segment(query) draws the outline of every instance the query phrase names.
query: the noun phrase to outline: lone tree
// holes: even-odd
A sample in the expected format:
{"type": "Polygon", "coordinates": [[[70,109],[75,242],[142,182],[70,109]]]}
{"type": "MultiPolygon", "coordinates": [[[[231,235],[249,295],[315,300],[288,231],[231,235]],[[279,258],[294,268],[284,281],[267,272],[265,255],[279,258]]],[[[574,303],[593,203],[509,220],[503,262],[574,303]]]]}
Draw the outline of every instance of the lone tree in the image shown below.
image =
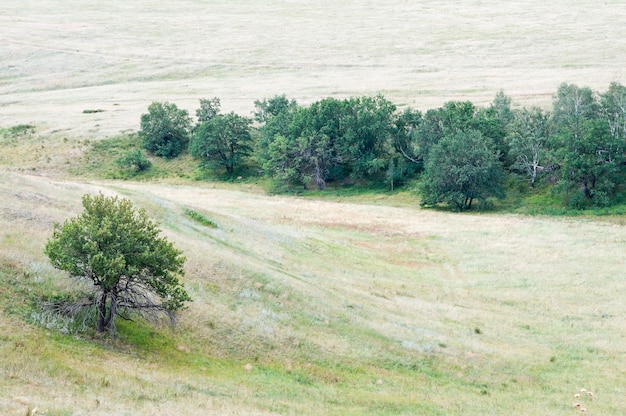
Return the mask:
{"type": "Polygon", "coordinates": [[[55,224],[53,235],[46,245],[45,251],[55,268],[69,272],[71,277],[93,282],[94,293],[87,300],[66,310],[74,310],[80,307],[87,308],[96,314],[96,332],[113,332],[115,316],[130,320],[134,314],[153,320],[164,314],[173,321],[175,312],[191,299],[176,276],[183,275],[183,266],[185,259],[180,251],[164,238],[159,236],[160,230],[155,222],[149,219],[144,210],[136,210],[129,200],[99,195],[95,196],[85,195],[82,200],[84,212],[76,217],[65,221],[63,225],[55,224]]]}

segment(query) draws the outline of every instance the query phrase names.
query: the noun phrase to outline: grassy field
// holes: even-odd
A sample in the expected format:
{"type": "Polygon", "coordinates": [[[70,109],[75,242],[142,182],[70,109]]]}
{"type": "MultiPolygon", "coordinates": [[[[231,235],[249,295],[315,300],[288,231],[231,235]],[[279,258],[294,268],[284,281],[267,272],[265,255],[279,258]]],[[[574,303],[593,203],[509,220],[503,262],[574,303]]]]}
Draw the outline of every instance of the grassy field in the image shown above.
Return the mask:
{"type": "Polygon", "coordinates": [[[578,219],[484,215],[455,215],[415,209],[268,196],[203,185],[135,184],[131,182],[81,183],[5,172],[0,183],[2,223],[1,287],[2,389],[0,408],[6,414],[25,414],[28,404],[51,415],[96,414],[170,414],[177,409],[185,414],[398,414],[469,415],[522,413],[561,415],[572,414],[573,394],[583,387],[594,390],[594,400],[586,405],[595,414],[620,414],[624,398],[622,357],[626,354],[622,273],[626,243],[624,225],[578,219]],[[122,194],[146,209],[163,224],[164,232],[188,256],[186,284],[194,300],[175,331],[121,323],[119,337],[112,341],[62,334],[63,322],[46,320],[32,311],[32,302],[69,288],[70,282],[49,266],[41,251],[53,223],[79,212],[80,195],[100,190],[122,194]],[[202,225],[186,214],[191,210],[211,220],[218,228],[202,225]]]}
{"type": "Polygon", "coordinates": [[[220,96],[225,111],[251,112],[254,100],[284,93],[304,103],[327,97],[382,93],[398,104],[427,109],[454,99],[467,99],[485,105],[501,87],[519,105],[535,104],[547,107],[558,84],[567,80],[603,91],[612,80],[624,82],[626,4],[622,1],[591,2],[435,1],[406,2],[198,1],[167,2],[149,1],[93,3],[39,0],[0,3],[0,268],[0,415],[29,415],[427,415],[582,414],[572,403],[580,401],[590,415],[615,415],[624,413],[626,333],[623,272],[626,266],[626,225],[622,217],[575,218],[492,214],[453,214],[420,209],[413,195],[325,198],[268,196],[254,183],[210,183],[195,181],[185,161],[158,162],[153,169],[170,177],[141,182],[109,179],[102,155],[115,155],[126,142],[104,142],[99,139],[138,129],[139,117],[152,100],[171,100],[193,112],[200,98],[220,96]],[[38,305],[45,299],[72,289],[72,282],[52,268],[42,252],[54,224],[79,213],[82,194],[97,192],[126,196],[160,222],[164,233],[187,256],[185,284],[193,299],[175,330],[120,321],[116,339],[74,333],[65,321],[41,314],[38,305]],[[583,388],[595,394],[573,398],[583,388]]]}
{"type": "Polygon", "coordinates": [[[626,30],[626,8],[623,0],[540,1],[476,0],[462,2],[425,0],[417,2],[398,0],[379,2],[343,1],[261,1],[257,0],[164,2],[151,0],[98,2],[33,0],[0,3],[0,104],[0,126],[35,123],[44,125],[47,130],[75,133],[85,137],[104,137],[139,128],[139,117],[153,100],[169,100],[194,112],[200,98],[221,97],[224,110],[249,114],[255,100],[284,93],[304,104],[329,96],[340,97],[382,93],[400,106],[408,105],[423,110],[441,105],[444,101],[468,99],[478,104],[487,104],[501,88],[519,105],[549,105],[551,96],[561,82],[572,82],[604,91],[611,81],[625,82],[626,30]]]}

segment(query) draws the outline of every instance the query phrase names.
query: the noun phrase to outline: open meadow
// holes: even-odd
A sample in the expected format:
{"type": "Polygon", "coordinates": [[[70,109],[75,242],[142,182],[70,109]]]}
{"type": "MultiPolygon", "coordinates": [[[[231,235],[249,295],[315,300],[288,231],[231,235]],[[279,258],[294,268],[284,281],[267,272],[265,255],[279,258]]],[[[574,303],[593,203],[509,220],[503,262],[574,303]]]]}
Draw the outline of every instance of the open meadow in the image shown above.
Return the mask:
{"type": "Polygon", "coordinates": [[[400,194],[353,198],[318,198],[268,195],[252,183],[208,183],[182,177],[140,182],[101,179],[84,167],[90,147],[102,139],[139,129],[139,118],[153,100],[169,100],[193,112],[200,98],[220,96],[224,110],[250,114],[255,100],[284,93],[304,104],[327,96],[344,97],[382,93],[396,104],[426,110],[449,100],[469,100],[485,106],[501,88],[518,105],[550,106],[551,95],[562,81],[604,90],[611,81],[626,82],[626,1],[475,1],[365,2],[261,1],[99,2],[33,0],[0,3],[0,295],[0,415],[150,415],[575,415],[619,415],[626,410],[626,279],[626,221],[621,217],[548,217],[490,213],[457,214],[421,209],[416,196],[400,194]],[[180,315],[176,329],[120,320],[116,339],[72,332],[65,320],[40,313],[41,301],[72,289],[72,281],[52,267],[42,250],[55,224],[81,212],[81,195],[100,192],[124,196],[161,223],[164,235],[186,254],[184,284],[194,301],[180,315]],[[215,228],[195,221],[187,213],[196,212],[215,223],[215,228]],[[11,126],[30,124],[35,130],[9,134],[11,126]]]}
{"type": "Polygon", "coordinates": [[[426,110],[450,100],[468,99],[479,105],[488,104],[501,88],[518,104],[548,106],[557,86],[564,81],[604,91],[611,81],[626,83],[626,8],[623,0],[539,1],[485,0],[477,1],[341,1],[190,1],[166,2],[154,0],[96,2],[35,0],[26,2],[5,1],[0,6],[0,125],[34,123],[49,131],[100,137],[138,129],[139,117],[153,100],[168,100],[194,112],[200,98],[221,97],[224,112],[233,111],[246,115],[253,109],[253,101],[284,93],[304,104],[329,96],[340,97],[383,94],[397,105],[426,110]],[[105,112],[84,114],[83,110],[101,110],[105,112]]]}

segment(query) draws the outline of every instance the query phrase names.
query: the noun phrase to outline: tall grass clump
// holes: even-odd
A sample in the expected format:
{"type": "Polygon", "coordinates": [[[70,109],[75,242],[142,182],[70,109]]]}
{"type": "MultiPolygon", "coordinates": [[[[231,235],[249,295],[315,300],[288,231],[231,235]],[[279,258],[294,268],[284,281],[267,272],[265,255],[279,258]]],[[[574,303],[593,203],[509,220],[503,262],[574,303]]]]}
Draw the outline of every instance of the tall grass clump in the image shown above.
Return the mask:
{"type": "Polygon", "coordinates": [[[210,228],[218,228],[218,225],[213,221],[208,218],[202,214],[196,211],[189,209],[185,209],[184,211],[186,216],[187,216],[196,222],[202,225],[206,226],[210,228]]]}

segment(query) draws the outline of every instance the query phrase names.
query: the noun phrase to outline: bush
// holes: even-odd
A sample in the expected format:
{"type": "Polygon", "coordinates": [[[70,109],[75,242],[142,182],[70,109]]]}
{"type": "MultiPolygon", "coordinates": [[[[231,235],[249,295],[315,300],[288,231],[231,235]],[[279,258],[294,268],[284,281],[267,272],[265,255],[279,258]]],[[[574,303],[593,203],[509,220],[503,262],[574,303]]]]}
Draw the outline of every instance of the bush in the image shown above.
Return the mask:
{"type": "Polygon", "coordinates": [[[147,170],[151,168],[152,164],[139,149],[134,151],[130,151],[123,155],[122,157],[118,158],[116,162],[120,168],[129,170],[133,171],[137,173],[147,170]]]}

